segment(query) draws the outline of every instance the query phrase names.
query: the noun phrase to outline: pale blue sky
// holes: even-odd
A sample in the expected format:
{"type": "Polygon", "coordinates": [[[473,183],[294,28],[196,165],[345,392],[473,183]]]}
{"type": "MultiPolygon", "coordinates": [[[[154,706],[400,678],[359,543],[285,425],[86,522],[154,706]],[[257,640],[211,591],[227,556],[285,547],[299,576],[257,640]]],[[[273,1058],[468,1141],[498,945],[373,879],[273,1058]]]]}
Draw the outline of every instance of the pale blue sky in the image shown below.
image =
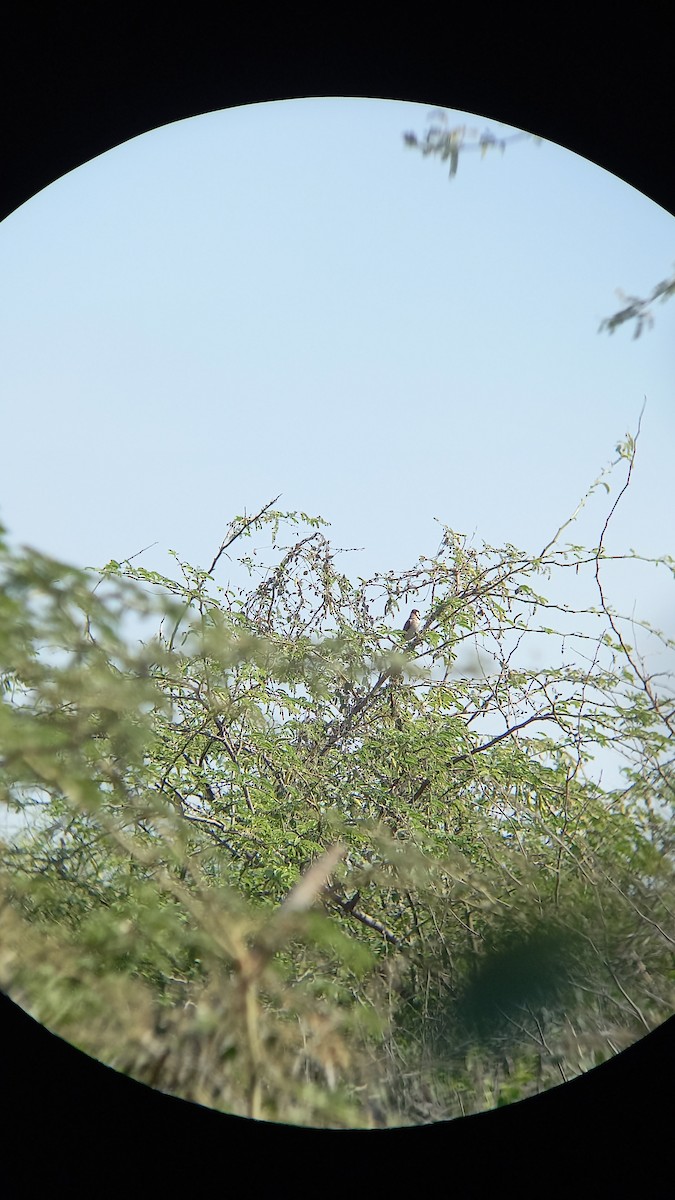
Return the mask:
{"type": "MultiPolygon", "coordinates": [[[[365,548],[343,562],[353,575],[403,568],[436,549],[440,535],[434,518],[496,546],[507,541],[536,553],[570,512],[647,401],[634,484],[614,524],[611,545],[656,554],[673,551],[674,303],[656,308],[656,328],[634,342],[629,329],[598,335],[599,320],[619,307],[616,287],[644,295],[673,268],[675,223],[671,214],[597,167],[550,143],[516,142],[503,154],[464,154],[453,182],[440,162],[403,147],[404,130],[425,130],[429,109],[418,104],[355,99],[308,99],[227,110],[167,126],[112,150],[51,185],[0,225],[0,398],[4,446],[0,514],[14,539],[84,565],[102,565],[157,541],[141,562],[166,570],[168,547],[199,566],[208,566],[233,514],[254,510],[281,491],[279,506],[326,516],[337,545],[365,548]]],[[[617,602],[673,629],[669,589],[638,576],[620,581],[617,602]]],[[[596,541],[606,509],[603,491],[572,540],[596,541]]],[[[509,132],[479,117],[449,113],[450,122],[509,132]]]]}

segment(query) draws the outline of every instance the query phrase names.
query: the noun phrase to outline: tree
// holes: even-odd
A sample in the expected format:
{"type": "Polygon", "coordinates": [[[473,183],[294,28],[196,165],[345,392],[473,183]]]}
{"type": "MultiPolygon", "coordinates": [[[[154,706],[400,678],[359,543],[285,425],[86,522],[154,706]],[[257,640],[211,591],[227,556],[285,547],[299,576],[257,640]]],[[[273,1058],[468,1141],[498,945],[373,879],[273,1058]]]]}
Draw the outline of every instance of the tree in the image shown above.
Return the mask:
{"type": "MultiPolygon", "coordinates": [[[[103,1060],[157,1087],[223,1110],[295,1123],[337,1126],[410,1123],[458,1115],[534,1093],[601,1061],[661,1022],[673,1006],[672,698],[646,668],[606,596],[606,530],[630,480],[638,438],[626,437],[611,468],[626,474],[594,549],[559,542],[570,518],[538,554],[481,546],[443,525],[438,553],[407,570],[353,581],[340,569],[322,520],[265,506],[253,516],[235,517],[208,571],[176,558],[180,578],[168,578],[128,561],[87,573],[2,543],[0,797],[31,819],[3,848],[1,984],[42,1021],[103,1060]],[[558,576],[587,580],[593,597],[575,610],[545,597],[543,587],[558,576]],[[622,785],[604,789],[592,773],[598,749],[622,757],[622,785]],[[403,606],[423,614],[415,640],[400,631],[403,606]],[[218,585],[215,575],[229,559],[236,582],[218,585]],[[533,646],[548,654],[549,667],[531,666],[533,646]],[[460,655],[471,647],[474,667],[460,669],[460,655]]],[[[591,486],[579,509],[607,482],[606,472],[591,486]]]]}

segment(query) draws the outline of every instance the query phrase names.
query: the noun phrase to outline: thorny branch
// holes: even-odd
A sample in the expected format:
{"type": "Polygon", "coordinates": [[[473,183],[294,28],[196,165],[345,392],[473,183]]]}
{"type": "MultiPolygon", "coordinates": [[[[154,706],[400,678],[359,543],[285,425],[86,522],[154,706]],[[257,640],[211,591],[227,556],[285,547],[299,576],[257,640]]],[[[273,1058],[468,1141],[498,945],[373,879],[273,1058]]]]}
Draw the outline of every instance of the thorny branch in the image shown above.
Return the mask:
{"type": "MultiPolygon", "coordinates": [[[[465,761],[469,761],[473,756],[488,750],[493,746],[508,737],[513,735],[523,728],[535,722],[557,720],[557,714],[553,711],[549,713],[536,714],[509,728],[484,743],[474,747],[467,751],[453,756],[448,761],[448,765],[452,766],[465,761]]],[[[427,778],[420,785],[414,795],[412,803],[416,803],[431,785],[431,780],[427,778]]]]}

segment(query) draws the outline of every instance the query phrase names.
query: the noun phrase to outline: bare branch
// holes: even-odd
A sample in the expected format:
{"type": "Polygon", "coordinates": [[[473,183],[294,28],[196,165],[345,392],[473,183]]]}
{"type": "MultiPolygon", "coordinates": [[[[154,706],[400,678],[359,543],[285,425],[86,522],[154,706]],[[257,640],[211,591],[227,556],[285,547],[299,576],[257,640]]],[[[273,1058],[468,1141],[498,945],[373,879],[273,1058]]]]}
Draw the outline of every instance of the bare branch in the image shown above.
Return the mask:
{"type": "Polygon", "coordinates": [[[281,494],[271,500],[264,506],[253,516],[249,518],[237,518],[230,527],[230,531],[223,541],[208,570],[207,574],[212,575],[215,568],[221,556],[228,548],[266,513],[278,500],[281,494]]]}

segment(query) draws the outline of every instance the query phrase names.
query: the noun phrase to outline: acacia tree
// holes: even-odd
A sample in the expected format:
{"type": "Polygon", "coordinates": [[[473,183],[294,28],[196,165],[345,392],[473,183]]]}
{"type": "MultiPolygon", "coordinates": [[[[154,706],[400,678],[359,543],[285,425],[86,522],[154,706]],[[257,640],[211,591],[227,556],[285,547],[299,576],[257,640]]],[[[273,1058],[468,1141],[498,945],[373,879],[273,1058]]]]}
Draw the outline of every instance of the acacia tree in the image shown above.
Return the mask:
{"type": "Polygon", "coordinates": [[[177,560],[181,578],[171,579],[131,562],[112,562],[96,576],[2,545],[0,779],[4,803],[31,813],[26,828],[3,847],[1,984],[42,1020],[98,1057],[167,1091],[233,1112],[318,1125],[398,1124],[458,1115],[535,1092],[591,1066],[661,1022],[672,1010],[673,893],[671,695],[650,675],[606,597],[606,528],[632,474],[636,439],[625,439],[614,464],[626,477],[594,548],[560,543],[567,521],[539,554],[480,546],[444,526],[438,551],[406,571],[353,580],[340,569],[323,521],[266,507],[233,521],[208,571],[177,560]],[[587,579],[594,599],[575,610],[543,595],[555,576],[587,579]],[[592,771],[597,750],[622,756],[622,785],[603,789],[592,771]],[[421,629],[410,643],[398,629],[409,605],[422,611],[421,629]],[[238,577],[234,585],[216,582],[227,561],[238,577]],[[549,667],[532,666],[534,645],[548,654],[549,667]],[[462,654],[471,647],[475,665],[462,669],[462,654]]]}

